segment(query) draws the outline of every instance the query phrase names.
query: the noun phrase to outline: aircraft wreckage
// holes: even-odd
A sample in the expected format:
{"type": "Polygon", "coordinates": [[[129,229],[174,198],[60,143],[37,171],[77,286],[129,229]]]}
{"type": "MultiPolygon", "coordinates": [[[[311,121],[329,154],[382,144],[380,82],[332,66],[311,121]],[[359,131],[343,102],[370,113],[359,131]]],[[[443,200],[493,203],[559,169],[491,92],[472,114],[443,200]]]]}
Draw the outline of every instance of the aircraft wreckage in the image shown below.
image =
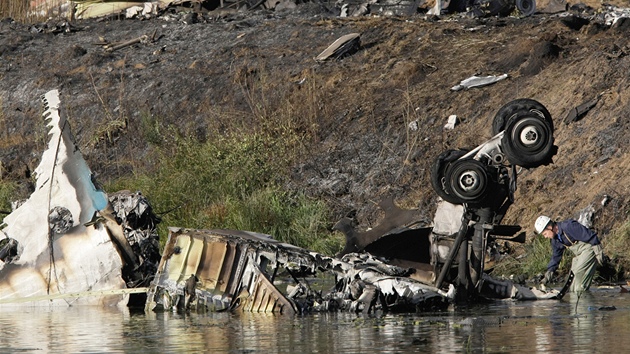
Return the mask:
{"type": "Polygon", "coordinates": [[[100,189],[74,141],[69,124],[62,114],[58,90],[44,94],[44,118],[49,129],[49,143],[36,170],[36,188],[32,195],[4,218],[0,238],[0,306],[57,306],[88,305],[144,307],[145,311],[238,311],[288,313],[304,313],[316,311],[393,312],[413,312],[444,309],[455,301],[474,301],[478,298],[528,300],[561,298],[563,293],[556,290],[545,291],[490,277],[484,271],[486,256],[498,240],[524,242],[524,235],[519,226],[500,225],[502,218],[511,203],[516,185],[516,165],[531,168],[550,163],[557,148],[553,144],[553,125],[548,111],[537,101],[526,99],[512,101],[500,109],[493,121],[493,138],[471,151],[449,150],[436,159],[431,175],[433,187],[441,198],[432,226],[421,226],[415,211],[399,209],[390,198],[380,204],[386,215],[382,224],[366,232],[355,231],[349,219],[341,219],[334,228],[346,234],[346,246],[339,255],[330,257],[274,240],[268,235],[236,230],[200,230],[171,227],[164,249],[160,256],[156,226],[159,221],[143,194],[124,191],[108,195],[100,189]]]}
{"type": "MultiPolygon", "coordinates": [[[[148,19],[156,17],[171,20],[178,20],[188,24],[207,21],[215,21],[219,19],[257,10],[285,12],[294,10],[298,7],[311,1],[282,0],[112,0],[39,0],[30,2],[29,14],[43,17],[64,18],[70,20],[78,20],[110,17],[148,19]]],[[[530,16],[536,13],[557,13],[566,11],[568,6],[566,0],[383,0],[325,0],[316,2],[326,16],[350,17],[369,16],[407,16],[417,14],[437,15],[461,13],[467,16],[481,17],[518,15],[522,17],[530,16]]]]}

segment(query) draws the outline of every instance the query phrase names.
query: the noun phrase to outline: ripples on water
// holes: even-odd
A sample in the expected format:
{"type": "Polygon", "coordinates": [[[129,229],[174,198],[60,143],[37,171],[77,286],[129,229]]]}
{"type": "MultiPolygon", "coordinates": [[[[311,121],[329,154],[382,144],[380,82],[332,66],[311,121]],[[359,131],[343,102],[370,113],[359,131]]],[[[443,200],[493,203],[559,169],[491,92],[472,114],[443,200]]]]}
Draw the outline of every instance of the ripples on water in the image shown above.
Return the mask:
{"type": "Polygon", "coordinates": [[[0,321],[1,353],[180,353],[184,352],[235,353],[324,353],[493,352],[626,352],[630,344],[630,293],[620,293],[618,289],[594,290],[578,299],[570,293],[563,301],[509,302],[496,302],[429,314],[394,314],[371,316],[342,313],[313,314],[303,316],[215,313],[202,314],[148,313],[84,307],[57,309],[30,308],[2,310],[0,321]]]}

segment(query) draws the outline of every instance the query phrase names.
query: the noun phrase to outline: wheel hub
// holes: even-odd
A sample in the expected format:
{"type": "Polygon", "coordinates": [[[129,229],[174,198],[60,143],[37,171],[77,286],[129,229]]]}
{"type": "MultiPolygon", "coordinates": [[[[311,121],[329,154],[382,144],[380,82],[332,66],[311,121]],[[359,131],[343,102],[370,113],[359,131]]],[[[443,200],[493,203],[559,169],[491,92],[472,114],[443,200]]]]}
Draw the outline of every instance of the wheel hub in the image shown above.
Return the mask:
{"type": "Polygon", "coordinates": [[[479,179],[479,175],[474,171],[467,171],[461,175],[459,181],[460,186],[463,190],[468,191],[478,188],[479,184],[480,184],[479,179]]]}
{"type": "Polygon", "coordinates": [[[528,145],[533,145],[537,142],[539,138],[539,134],[537,130],[534,126],[528,126],[523,129],[520,134],[520,141],[525,145],[530,146],[528,145]]]}

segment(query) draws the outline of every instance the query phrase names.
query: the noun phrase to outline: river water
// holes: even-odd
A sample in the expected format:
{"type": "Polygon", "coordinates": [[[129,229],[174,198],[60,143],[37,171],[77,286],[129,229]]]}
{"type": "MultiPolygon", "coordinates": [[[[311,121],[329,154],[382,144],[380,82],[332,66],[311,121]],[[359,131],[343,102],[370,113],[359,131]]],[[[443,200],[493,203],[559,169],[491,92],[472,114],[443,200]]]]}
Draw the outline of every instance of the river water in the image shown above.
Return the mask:
{"type": "Polygon", "coordinates": [[[622,293],[619,286],[593,289],[579,298],[570,293],[562,301],[552,300],[524,302],[500,301],[450,309],[440,313],[365,315],[344,313],[325,313],[296,316],[262,314],[222,313],[188,314],[131,312],[126,310],[79,307],[47,309],[38,308],[2,309],[0,320],[0,352],[5,353],[304,353],[394,353],[427,352],[451,353],[468,352],[525,352],[529,353],[566,352],[579,353],[626,352],[630,345],[630,293],[622,293]]]}

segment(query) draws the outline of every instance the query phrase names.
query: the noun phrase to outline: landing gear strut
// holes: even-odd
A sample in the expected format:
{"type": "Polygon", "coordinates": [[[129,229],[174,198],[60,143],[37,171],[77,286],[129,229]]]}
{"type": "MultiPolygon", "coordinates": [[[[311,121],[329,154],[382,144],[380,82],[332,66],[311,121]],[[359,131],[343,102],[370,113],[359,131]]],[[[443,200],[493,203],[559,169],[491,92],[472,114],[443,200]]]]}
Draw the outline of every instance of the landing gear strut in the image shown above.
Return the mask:
{"type": "Polygon", "coordinates": [[[465,302],[476,297],[482,292],[485,257],[489,244],[497,238],[514,241],[524,240],[524,232],[515,237],[510,237],[520,230],[520,226],[500,225],[503,217],[514,200],[514,193],[516,189],[517,165],[523,168],[533,168],[552,163],[552,157],[558,152],[554,143],[552,118],[547,109],[540,103],[531,99],[517,99],[501,107],[494,119],[492,128],[494,137],[485,143],[472,150],[448,150],[438,156],[431,171],[431,180],[434,190],[444,201],[454,204],[462,204],[464,208],[460,229],[457,233],[447,256],[442,264],[436,263],[435,270],[440,272],[434,284],[439,288],[446,282],[456,285],[458,299],[465,302]],[[457,262],[456,275],[454,267],[457,262]]]}

